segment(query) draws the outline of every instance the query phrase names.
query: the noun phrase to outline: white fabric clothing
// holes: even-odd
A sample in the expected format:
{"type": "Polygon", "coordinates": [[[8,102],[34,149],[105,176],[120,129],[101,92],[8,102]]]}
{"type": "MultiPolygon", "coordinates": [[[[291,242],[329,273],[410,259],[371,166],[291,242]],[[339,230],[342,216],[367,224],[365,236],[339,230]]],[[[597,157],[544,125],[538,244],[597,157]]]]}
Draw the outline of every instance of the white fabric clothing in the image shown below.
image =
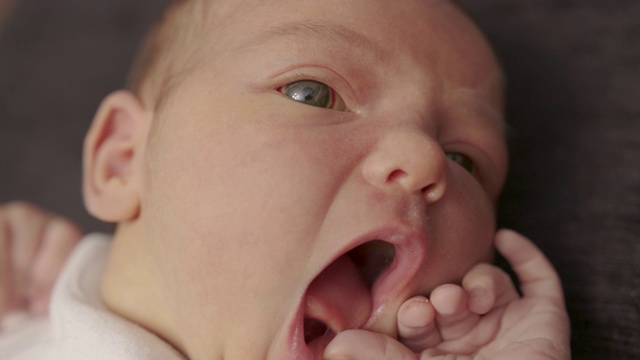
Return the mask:
{"type": "Polygon", "coordinates": [[[85,237],[76,248],[66,264],[54,289],[50,309],[50,318],[30,318],[24,314],[11,316],[2,322],[0,330],[0,359],[5,360],[131,360],[150,359],[185,360],[176,350],[158,337],[139,326],[116,315],[105,308],[99,296],[99,290],[101,279],[110,248],[110,237],[102,234],[93,234],[85,237]]]}

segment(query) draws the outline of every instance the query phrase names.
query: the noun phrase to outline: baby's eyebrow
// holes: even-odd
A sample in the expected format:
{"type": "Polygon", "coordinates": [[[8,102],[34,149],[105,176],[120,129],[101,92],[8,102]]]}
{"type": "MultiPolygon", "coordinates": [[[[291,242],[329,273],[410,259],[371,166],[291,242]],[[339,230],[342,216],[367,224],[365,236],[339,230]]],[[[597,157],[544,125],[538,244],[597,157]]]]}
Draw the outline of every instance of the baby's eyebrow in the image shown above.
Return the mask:
{"type": "Polygon", "coordinates": [[[380,61],[388,57],[386,52],[377,44],[361,33],[348,28],[346,26],[329,22],[314,20],[312,21],[301,21],[289,23],[270,28],[264,31],[241,46],[243,48],[250,47],[259,44],[284,38],[298,38],[306,41],[337,42],[343,43],[348,45],[350,49],[356,52],[373,56],[375,59],[380,61]]]}

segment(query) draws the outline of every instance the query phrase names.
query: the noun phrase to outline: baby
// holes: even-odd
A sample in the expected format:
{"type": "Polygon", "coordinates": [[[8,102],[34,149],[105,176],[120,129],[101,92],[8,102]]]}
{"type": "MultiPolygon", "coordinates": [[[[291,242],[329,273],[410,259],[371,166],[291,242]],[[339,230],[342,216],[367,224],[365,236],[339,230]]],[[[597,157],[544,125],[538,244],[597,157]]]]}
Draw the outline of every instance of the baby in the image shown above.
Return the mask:
{"type": "Polygon", "coordinates": [[[119,224],[112,240],[98,235],[88,236],[75,251],[54,290],[50,321],[33,341],[9,355],[29,359],[51,353],[60,358],[149,359],[412,359],[436,357],[568,359],[568,324],[559,280],[547,260],[529,241],[512,232],[495,230],[494,207],[506,174],[507,160],[504,132],[502,73],[482,34],[456,6],[445,0],[368,1],[176,0],[150,34],[135,65],[129,90],[116,92],[104,100],[87,135],[84,148],[84,195],[87,209],[99,219],[119,224]],[[512,265],[521,282],[522,298],[504,272],[489,264],[495,245],[512,265]]]}

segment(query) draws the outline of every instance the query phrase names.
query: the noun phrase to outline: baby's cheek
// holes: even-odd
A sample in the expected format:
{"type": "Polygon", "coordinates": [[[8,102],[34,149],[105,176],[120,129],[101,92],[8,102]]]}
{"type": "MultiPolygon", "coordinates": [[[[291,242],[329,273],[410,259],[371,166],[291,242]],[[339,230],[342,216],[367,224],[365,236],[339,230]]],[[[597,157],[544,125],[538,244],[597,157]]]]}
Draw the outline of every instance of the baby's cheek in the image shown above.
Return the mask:
{"type": "Polygon", "coordinates": [[[447,193],[439,203],[433,205],[429,212],[429,219],[431,228],[428,232],[428,256],[422,268],[420,282],[421,294],[427,294],[436,286],[447,283],[459,283],[464,275],[476,264],[482,262],[491,262],[493,255],[493,240],[495,232],[495,217],[492,203],[480,185],[471,176],[451,179],[447,185],[447,193]]]}

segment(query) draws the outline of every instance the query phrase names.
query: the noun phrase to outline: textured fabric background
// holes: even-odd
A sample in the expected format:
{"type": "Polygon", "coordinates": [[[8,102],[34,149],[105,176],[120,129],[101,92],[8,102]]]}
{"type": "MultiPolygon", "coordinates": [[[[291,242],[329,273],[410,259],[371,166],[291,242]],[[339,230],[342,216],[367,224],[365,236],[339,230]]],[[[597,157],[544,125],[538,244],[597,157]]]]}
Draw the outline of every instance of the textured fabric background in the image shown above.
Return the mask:
{"type": "MultiPolygon", "coordinates": [[[[485,30],[503,62],[510,84],[508,111],[511,128],[511,171],[500,209],[500,222],[533,238],[544,249],[558,269],[564,283],[573,329],[573,350],[575,359],[639,359],[640,355],[640,50],[640,2],[631,0],[459,0],[485,30]]],[[[15,199],[27,199],[77,220],[88,230],[110,228],[93,220],[83,211],[80,192],[80,157],[82,138],[102,97],[123,85],[126,70],[143,31],[167,1],[16,0],[5,27],[0,27],[0,203],[15,199]]]]}
{"type": "Polygon", "coordinates": [[[500,212],[502,224],[519,230],[537,241],[558,268],[564,284],[573,327],[573,351],[576,359],[640,359],[640,1],[466,0],[465,4],[495,45],[505,67],[510,83],[509,118],[513,128],[511,143],[511,171],[500,212]]]}

